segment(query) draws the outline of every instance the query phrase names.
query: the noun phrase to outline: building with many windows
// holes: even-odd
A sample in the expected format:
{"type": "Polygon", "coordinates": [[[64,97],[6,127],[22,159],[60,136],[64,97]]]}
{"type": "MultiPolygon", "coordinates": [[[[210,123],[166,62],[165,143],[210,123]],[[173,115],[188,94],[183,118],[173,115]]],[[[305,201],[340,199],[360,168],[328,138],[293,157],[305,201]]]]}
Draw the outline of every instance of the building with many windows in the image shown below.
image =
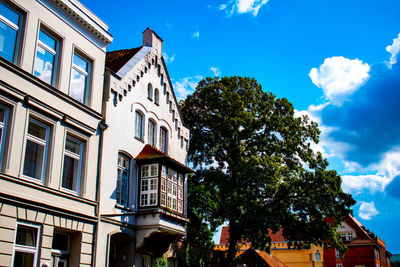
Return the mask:
{"type": "Polygon", "coordinates": [[[0,266],[93,266],[98,213],[97,184],[100,137],[99,124],[102,119],[103,78],[106,46],[112,41],[107,25],[76,0],[26,0],[22,1],[0,0],[0,266]]]}
{"type": "Polygon", "coordinates": [[[357,219],[350,215],[348,215],[343,223],[337,230],[340,234],[344,243],[347,248],[347,250],[344,255],[340,255],[339,251],[332,248],[324,248],[324,266],[329,267],[345,267],[349,266],[364,267],[391,267],[390,258],[391,254],[386,249],[384,241],[379,238],[375,234],[364,227],[357,219]]]}
{"type": "MultiPolygon", "coordinates": [[[[98,230],[97,253],[97,266],[151,266],[155,258],[164,254],[172,244],[183,237],[187,221],[185,208],[186,176],[191,170],[184,164],[188,147],[189,130],[183,123],[165,63],[162,56],[162,39],[154,32],[148,28],[143,33],[143,45],[137,48],[108,52],[106,58],[103,110],[105,127],[102,143],[101,164],[101,172],[100,221],[98,230]]],[[[168,260],[174,262],[173,257],[168,260]]]]}

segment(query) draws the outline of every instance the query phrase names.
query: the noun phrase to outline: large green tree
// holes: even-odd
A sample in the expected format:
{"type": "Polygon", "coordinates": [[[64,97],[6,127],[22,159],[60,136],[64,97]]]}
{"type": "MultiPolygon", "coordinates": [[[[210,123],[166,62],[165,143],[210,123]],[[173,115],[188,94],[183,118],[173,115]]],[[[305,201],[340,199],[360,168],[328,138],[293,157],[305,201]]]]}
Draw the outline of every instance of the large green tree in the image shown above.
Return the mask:
{"type": "Polygon", "coordinates": [[[269,230],[276,232],[281,228],[286,239],[294,241],[291,245],[298,246],[310,244],[329,244],[343,250],[344,248],[335,230],[325,219],[335,217],[335,223],[340,223],[348,213],[354,201],[350,195],[343,192],[341,188],[341,178],[335,171],[327,169],[328,163],[321,154],[310,149],[313,143],[318,143],[320,132],[316,123],[309,120],[307,116],[296,117],[291,103],[286,98],[276,98],[272,93],[264,92],[255,79],[239,77],[218,77],[201,80],[194,93],[181,103],[181,111],[185,121],[191,130],[191,136],[188,158],[196,170],[193,179],[192,185],[198,187],[190,190],[194,196],[189,196],[197,206],[192,208],[198,218],[205,220],[213,227],[224,222],[229,222],[230,241],[225,266],[229,266],[235,257],[237,242],[243,239],[250,241],[255,248],[267,249],[271,241],[268,236],[269,230]],[[201,197],[202,192],[207,195],[201,197]]]}

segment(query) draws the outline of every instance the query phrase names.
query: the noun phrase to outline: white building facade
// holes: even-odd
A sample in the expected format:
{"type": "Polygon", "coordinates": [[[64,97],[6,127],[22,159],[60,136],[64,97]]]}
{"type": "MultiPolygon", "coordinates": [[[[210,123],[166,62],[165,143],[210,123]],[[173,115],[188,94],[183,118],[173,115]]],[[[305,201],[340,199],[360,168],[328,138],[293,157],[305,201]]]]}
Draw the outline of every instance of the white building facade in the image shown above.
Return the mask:
{"type": "Polygon", "coordinates": [[[99,125],[102,119],[103,78],[106,46],[112,41],[112,37],[108,32],[108,26],[76,0],[0,0],[0,266],[94,266],[98,215],[98,162],[101,131],[99,125]]]}
{"type": "Polygon", "coordinates": [[[185,211],[186,185],[186,174],[192,171],[185,164],[189,135],[189,130],[183,123],[175,96],[162,54],[162,39],[148,28],[143,33],[143,45],[138,48],[107,52],[106,63],[103,109],[105,129],[103,136],[101,158],[101,174],[100,219],[97,246],[97,266],[153,266],[154,259],[164,254],[172,244],[184,237],[187,220],[185,211]]]}

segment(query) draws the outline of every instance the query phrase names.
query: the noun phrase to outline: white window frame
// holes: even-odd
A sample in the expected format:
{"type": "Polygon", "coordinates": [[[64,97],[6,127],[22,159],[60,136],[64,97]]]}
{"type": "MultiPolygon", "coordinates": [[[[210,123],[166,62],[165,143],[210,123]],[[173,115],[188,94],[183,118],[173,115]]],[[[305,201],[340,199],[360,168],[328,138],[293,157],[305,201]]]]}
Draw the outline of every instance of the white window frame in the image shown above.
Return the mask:
{"type": "MultiPolygon", "coordinates": [[[[87,104],[88,102],[89,95],[91,83],[92,62],[90,60],[77,50],[75,48],[72,60],[72,70],[75,70],[86,77],[86,81],[83,94],[83,99],[82,103],[83,103],[87,104]],[[79,66],[74,64],[74,60],[73,60],[75,56],[77,56],[83,60],[88,64],[88,69],[87,71],[83,69],[79,66]]],[[[72,77],[73,73],[71,70],[70,85],[70,89],[69,95],[71,92],[71,84],[73,76],[72,77]]]]}
{"type": "Polygon", "coordinates": [[[155,122],[149,119],[148,122],[148,132],[147,130],[148,138],[148,142],[151,146],[156,147],[157,134],[156,136],[157,127],[155,122]]]}
{"type": "Polygon", "coordinates": [[[83,162],[85,141],[78,139],[69,133],[67,133],[64,140],[63,158],[62,163],[63,161],[63,164],[61,176],[61,188],[66,191],[74,194],[78,194],[78,196],[81,192],[81,187],[83,168],[83,162]],[[63,181],[64,177],[64,164],[65,158],[66,156],[70,157],[76,160],[78,160],[78,172],[77,177],[74,177],[74,180],[76,180],[76,190],[69,189],[62,186],[63,181]],[[77,143],[80,145],[79,151],[79,155],[71,151],[68,151],[65,147],[68,138],[77,143]]]}
{"type": "Polygon", "coordinates": [[[7,18],[0,14],[0,21],[7,25],[8,26],[15,31],[16,31],[16,38],[14,47],[13,58],[11,62],[16,63],[18,62],[18,58],[20,50],[21,38],[22,33],[21,29],[23,24],[25,20],[25,15],[14,7],[9,5],[7,2],[2,1],[2,4],[10,10],[15,13],[19,16],[19,25],[17,25],[9,20],[7,18]]]}
{"type": "Polygon", "coordinates": [[[162,165],[162,172],[161,179],[162,187],[161,192],[162,196],[161,201],[161,206],[166,207],[176,212],[183,213],[184,205],[184,187],[183,174],[179,173],[175,170],[164,165],[162,165]],[[163,191],[163,183],[166,183],[163,191]],[[163,194],[165,199],[164,203],[163,194]]]}
{"type": "Polygon", "coordinates": [[[142,165],[141,168],[140,191],[140,198],[139,202],[141,207],[149,207],[158,205],[158,164],[149,164],[145,165],[142,165]],[[150,202],[151,196],[155,196],[155,203],[150,204],[150,202]],[[153,186],[155,188],[152,188],[152,184],[153,186]]]}
{"type": "Polygon", "coordinates": [[[337,266],[335,267],[342,267],[344,266],[340,263],[335,265],[337,266]]]}
{"type": "Polygon", "coordinates": [[[160,130],[160,141],[159,146],[161,151],[167,154],[168,150],[168,131],[163,127],[161,127],[160,130]]]}
{"type": "Polygon", "coordinates": [[[4,119],[2,123],[0,120],[0,127],[1,131],[0,140],[0,172],[3,168],[3,164],[5,149],[5,145],[7,141],[6,139],[7,135],[8,125],[10,108],[7,107],[1,104],[0,105],[0,110],[1,108],[4,112],[4,119]]]}
{"type": "Polygon", "coordinates": [[[22,176],[36,182],[43,183],[44,183],[46,175],[47,167],[49,145],[50,133],[50,126],[39,121],[32,117],[29,117],[28,122],[28,124],[26,128],[25,145],[24,155],[24,159],[22,167],[22,176]],[[35,178],[24,174],[24,166],[26,158],[26,148],[28,141],[30,141],[40,145],[44,146],[43,160],[42,167],[42,171],[40,179],[35,178]],[[32,122],[46,129],[45,138],[47,139],[43,140],[29,134],[28,131],[30,122],[32,122]]]}
{"type": "Polygon", "coordinates": [[[135,113],[135,137],[141,140],[143,140],[144,132],[143,126],[144,116],[140,111],[136,110],[135,113]],[[141,117],[140,122],[138,121],[138,117],[141,117]]]}
{"type": "Polygon", "coordinates": [[[14,240],[13,255],[12,259],[13,263],[12,266],[14,266],[15,256],[16,252],[20,252],[25,253],[34,254],[33,266],[36,266],[39,257],[38,256],[40,247],[39,247],[41,236],[41,229],[40,225],[38,225],[22,222],[17,221],[15,232],[14,240]],[[32,228],[36,229],[36,243],[34,248],[32,247],[17,244],[17,238],[18,226],[21,225],[25,227],[32,228]]]}
{"type": "Polygon", "coordinates": [[[129,184],[131,172],[131,165],[132,159],[127,155],[124,153],[120,152],[118,153],[117,170],[118,168],[117,175],[117,191],[121,192],[120,193],[120,201],[118,201],[117,197],[116,200],[117,204],[121,205],[126,206],[128,205],[129,197],[129,184]],[[125,203],[121,203],[122,197],[121,198],[122,190],[122,179],[120,182],[120,188],[118,188],[118,180],[120,180],[119,173],[126,171],[128,175],[126,188],[126,196],[125,203]],[[119,157],[121,156],[126,157],[129,161],[129,165],[126,169],[125,167],[120,165],[119,162],[119,157]]]}
{"type": "Polygon", "coordinates": [[[35,72],[35,63],[37,59],[37,49],[39,46],[54,56],[54,62],[52,70],[52,77],[50,83],[53,87],[54,85],[55,87],[58,76],[58,61],[60,46],[60,42],[61,42],[59,37],[55,35],[51,32],[41,25],[38,32],[37,37],[37,43],[35,53],[35,61],[33,65],[33,69],[35,72]],[[39,39],[39,35],[41,31],[55,40],[56,44],[56,50],[53,49],[48,46],[39,39]]]}

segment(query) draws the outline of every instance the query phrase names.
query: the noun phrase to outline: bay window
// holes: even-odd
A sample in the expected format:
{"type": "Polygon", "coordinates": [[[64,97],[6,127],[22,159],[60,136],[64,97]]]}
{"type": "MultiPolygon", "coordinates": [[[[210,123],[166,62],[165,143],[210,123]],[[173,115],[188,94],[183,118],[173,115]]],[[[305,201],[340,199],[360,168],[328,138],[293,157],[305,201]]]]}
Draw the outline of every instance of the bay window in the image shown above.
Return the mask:
{"type": "Polygon", "coordinates": [[[119,152],[118,157],[117,178],[116,199],[117,203],[121,205],[127,205],[128,199],[128,189],[130,173],[130,158],[127,156],[119,152]]]}
{"type": "Polygon", "coordinates": [[[83,103],[87,103],[87,100],[90,86],[90,82],[91,62],[83,57],[79,53],[75,52],[73,58],[72,70],[71,74],[70,89],[69,95],[75,99],[83,103]]]}
{"type": "Polygon", "coordinates": [[[11,62],[16,63],[18,55],[19,49],[19,45],[21,38],[22,33],[23,15],[17,10],[11,6],[3,2],[0,2],[0,56],[6,59],[11,62]]]}
{"type": "Polygon", "coordinates": [[[50,127],[32,118],[29,119],[28,130],[26,136],[26,142],[25,155],[24,162],[23,175],[37,180],[42,181],[45,176],[47,160],[47,155],[50,131],[50,127]]]}
{"type": "Polygon", "coordinates": [[[144,165],[141,167],[141,171],[140,194],[140,206],[144,207],[147,206],[153,206],[157,205],[158,191],[158,164],[152,164],[148,165],[144,165]]]}
{"type": "Polygon", "coordinates": [[[62,188],[73,191],[79,194],[82,172],[83,151],[84,147],[83,142],[69,135],[67,135],[65,143],[64,154],[64,160],[62,182],[62,188]]]}
{"type": "Polygon", "coordinates": [[[34,67],[34,75],[36,76],[45,82],[54,86],[56,81],[57,63],[59,52],[59,39],[42,27],[40,28],[37,42],[35,62],[34,67]]]}

